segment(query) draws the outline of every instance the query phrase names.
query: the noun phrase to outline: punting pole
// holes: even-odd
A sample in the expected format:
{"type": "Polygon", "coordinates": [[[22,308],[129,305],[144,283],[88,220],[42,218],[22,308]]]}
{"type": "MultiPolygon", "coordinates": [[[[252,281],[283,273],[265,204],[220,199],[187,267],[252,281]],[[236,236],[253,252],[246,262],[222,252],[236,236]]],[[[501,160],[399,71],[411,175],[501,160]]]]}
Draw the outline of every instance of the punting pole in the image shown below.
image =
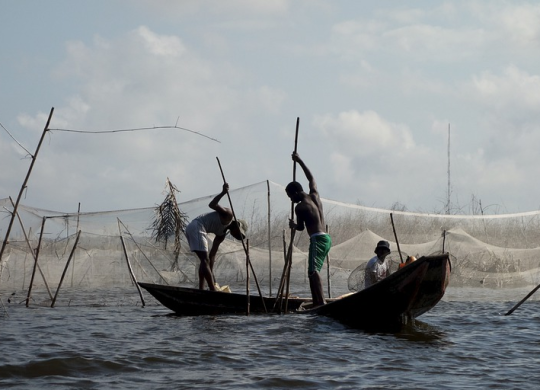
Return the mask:
{"type": "MultiPolygon", "coordinates": [[[[331,298],[332,298],[331,293],[331,285],[330,266],[330,258],[328,253],[326,257],[327,263],[327,273],[328,291],[328,297],[331,298]]],[[[328,225],[326,225],[326,226],[326,232],[328,235],[329,231],[328,225]]]]}
{"type": "Polygon", "coordinates": [[[46,217],[43,217],[42,222],[40,234],[38,244],[34,258],[35,258],[34,266],[33,269],[29,286],[26,302],[26,307],[29,307],[29,299],[30,301],[32,287],[38,262],[39,253],[41,246],[42,239],[44,230],[44,226],[46,221],[46,217]]]}
{"type": "Polygon", "coordinates": [[[522,304],[539,289],[540,289],[540,284],[537,286],[519,302],[511,309],[504,315],[507,316],[511,314],[522,304]]]}
{"type": "Polygon", "coordinates": [[[390,213],[390,216],[393,229],[395,239],[400,257],[401,263],[403,263],[403,259],[402,254],[400,248],[399,242],[397,236],[395,227],[393,217],[393,213],[390,213]]]}
{"type": "Polygon", "coordinates": [[[81,231],[82,230],[78,230],[78,231],[75,242],[71,251],[65,267],[63,272],[57,289],[54,298],[52,299],[51,308],[55,307],[54,306],[59,292],[65,276],[70,263],[72,259],[80,237],[81,231]]]}
{"type": "MultiPolygon", "coordinates": [[[[285,310],[286,314],[288,311],[288,300],[290,281],[290,274],[292,262],[292,258],[293,244],[295,233],[295,229],[291,229],[291,238],[288,252],[286,255],[286,260],[282,277],[280,284],[284,286],[286,282],[285,310]]],[[[294,151],[296,154],[298,144],[299,124],[300,118],[297,116],[295,136],[294,151]]],[[[293,161],[293,181],[296,181],[296,161],[293,161]]],[[[291,201],[291,219],[294,220],[294,203],[295,202],[291,201]]],[[[283,287],[281,287],[281,291],[278,294],[278,298],[276,302],[283,299],[283,287]]]]}
{"type": "Polygon", "coordinates": [[[9,237],[18,207],[23,193],[26,188],[30,175],[36,160],[38,154],[46,133],[49,129],[49,125],[54,111],[54,107],[52,107],[47,122],[40,139],[36,150],[34,154],[28,171],[17,198],[11,217],[2,246],[0,250],[0,261],[1,263],[3,253],[4,253],[9,237]]]}
{"type": "MultiPolygon", "coordinates": [[[[255,272],[249,257],[249,252],[246,247],[243,236],[241,241],[244,251],[246,255],[246,261],[249,265],[253,274],[254,279],[262,302],[265,313],[267,313],[267,311],[263,295],[260,288],[255,272]]],[[[227,190],[227,195],[233,216],[233,220],[236,222],[237,220],[230,195],[227,190]]],[[[218,157],[216,157],[221,173],[224,183],[227,183],[224,174],[220,161],[218,157]]]]}

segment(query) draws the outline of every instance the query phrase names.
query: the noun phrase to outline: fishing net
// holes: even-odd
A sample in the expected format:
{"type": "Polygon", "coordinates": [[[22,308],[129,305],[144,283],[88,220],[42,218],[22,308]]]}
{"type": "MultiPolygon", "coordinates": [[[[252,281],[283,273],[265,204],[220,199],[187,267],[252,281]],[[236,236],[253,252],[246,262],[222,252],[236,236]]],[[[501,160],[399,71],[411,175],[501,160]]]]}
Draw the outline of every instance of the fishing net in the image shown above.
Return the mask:
{"type": "MultiPolygon", "coordinates": [[[[0,265],[0,298],[19,302],[25,299],[32,281],[31,303],[49,303],[57,296],[56,305],[75,304],[76,290],[96,291],[96,300],[104,304],[101,292],[127,288],[136,300],[138,295],[130,270],[138,281],[192,287],[198,287],[198,259],[190,252],[184,235],[180,236],[180,247],[175,250],[174,237],[166,243],[154,241],[152,227],[158,205],[146,208],[97,212],[57,212],[20,205],[0,265]]],[[[323,199],[325,218],[333,243],[328,259],[321,272],[325,294],[333,297],[363,288],[363,267],[373,255],[378,240],[388,240],[393,252],[388,258],[394,270],[406,256],[420,256],[449,252],[452,260],[451,286],[502,288],[523,287],[540,283],[540,211],[508,215],[453,215],[425,214],[373,208],[323,199]]],[[[249,226],[247,240],[243,243],[229,236],[221,245],[215,263],[214,274],[219,285],[229,285],[233,292],[244,292],[249,268],[245,248],[254,271],[249,270],[251,293],[257,294],[257,282],[263,294],[276,294],[282,276],[290,235],[288,224],[292,205],[281,185],[266,181],[229,191],[236,216],[247,221],[249,226]]],[[[307,254],[309,239],[305,231],[296,233],[293,245],[290,291],[293,295],[310,293],[307,272],[307,254]]],[[[179,208],[189,220],[210,210],[208,205],[214,195],[185,201],[178,199],[179,208]]],[[[10,199],[0,199],[0,240],[5,237],[13,206],[10,199]]],[[[228,200],[224,197],[220,203],[228,207],[228,200]]]]}

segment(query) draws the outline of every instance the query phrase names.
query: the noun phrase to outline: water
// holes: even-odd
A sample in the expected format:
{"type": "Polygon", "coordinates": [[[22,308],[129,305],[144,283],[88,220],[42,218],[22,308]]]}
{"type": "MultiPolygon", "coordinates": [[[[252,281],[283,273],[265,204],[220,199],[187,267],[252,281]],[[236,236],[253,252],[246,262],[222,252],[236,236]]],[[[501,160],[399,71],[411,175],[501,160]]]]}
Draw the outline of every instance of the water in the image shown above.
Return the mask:
{"type": "Polygon", "coordinates": [[[95,306],[29,307],[2,299],[5,309],[0,317],[1,330],[0,388],[20,389],[389,389],[536,389],[540,380],[540,302],[534,297],[509,316],[502,315],[525,295],[527,290],[502,294],[494,290],[450,290],[443,301],[413,326],[405,328],[400,333],[371,333],[349,328],[330,319],[300,315],[228,316],[175,317],[146,294],[147,305],[144,309],[134,300],[117,305],[95,306]]]}

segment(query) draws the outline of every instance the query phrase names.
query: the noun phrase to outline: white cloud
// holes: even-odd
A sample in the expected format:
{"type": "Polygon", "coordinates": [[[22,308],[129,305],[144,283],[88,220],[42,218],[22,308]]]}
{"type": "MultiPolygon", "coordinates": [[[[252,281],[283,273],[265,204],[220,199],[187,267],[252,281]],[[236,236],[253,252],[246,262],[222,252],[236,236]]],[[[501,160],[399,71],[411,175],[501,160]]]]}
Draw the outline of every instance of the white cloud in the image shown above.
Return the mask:
{"type": "Polygon", "coordinates": [[[388,149],[397,148],[404,150],[410,149],[414,147],[414,142],[411,134],[408,128],[404,125],[389,122],[380,117],[376,112],[368,111],[361,113],[355,110],[343,112],[336,116],[328,115],[322,116],[315,119],[315,125],[320,128],[330,144],[338,145],[349,153],[362,156],[375,155],[381,153],[385,153],[388,149]]]}
{"type": "Polygon", "coordinates": [[[537,111],[540,104],[540,75],[531,75],[515,66],[511,65],[502,70],[502,74],[496,75],[491,71],[485,71],[478,75],[473,76],[471,83],[471,87],[478,98],[483,103],[498,110],[504,109],[537,111]]]}

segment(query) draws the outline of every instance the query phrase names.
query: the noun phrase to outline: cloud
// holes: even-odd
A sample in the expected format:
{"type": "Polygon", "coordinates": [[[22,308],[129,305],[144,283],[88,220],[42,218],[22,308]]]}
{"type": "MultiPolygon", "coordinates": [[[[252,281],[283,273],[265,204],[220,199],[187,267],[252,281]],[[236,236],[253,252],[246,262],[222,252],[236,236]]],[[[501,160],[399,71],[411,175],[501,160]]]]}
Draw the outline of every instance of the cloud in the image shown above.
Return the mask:
{"type": "Polygon", "coordinates": [[[322,133],[331,145],[339,145],[353,155],[370,156],[384,153],[390,148],[398,148],[405,150],[414,148],[414,141],[410,131],[405,125],[388,122],[382,118],[374,111],[368,111],[361,113],[355,110],[342,112],[335,116],[329,114],[315,118],[315,125],[321,129],[322,133]]]}
{"type": "Polygon", "coordinates": [[[532,75],[520,69],[514,65],[510,65],[503,70],[500,74],[496,74],[492,71],[488,70],[483,72],[479,75],[474,75],[470,86],[476,97],[483,104],[497,110],[522,111],[537,111],[540,104],[540,75],[532,75]]]}

